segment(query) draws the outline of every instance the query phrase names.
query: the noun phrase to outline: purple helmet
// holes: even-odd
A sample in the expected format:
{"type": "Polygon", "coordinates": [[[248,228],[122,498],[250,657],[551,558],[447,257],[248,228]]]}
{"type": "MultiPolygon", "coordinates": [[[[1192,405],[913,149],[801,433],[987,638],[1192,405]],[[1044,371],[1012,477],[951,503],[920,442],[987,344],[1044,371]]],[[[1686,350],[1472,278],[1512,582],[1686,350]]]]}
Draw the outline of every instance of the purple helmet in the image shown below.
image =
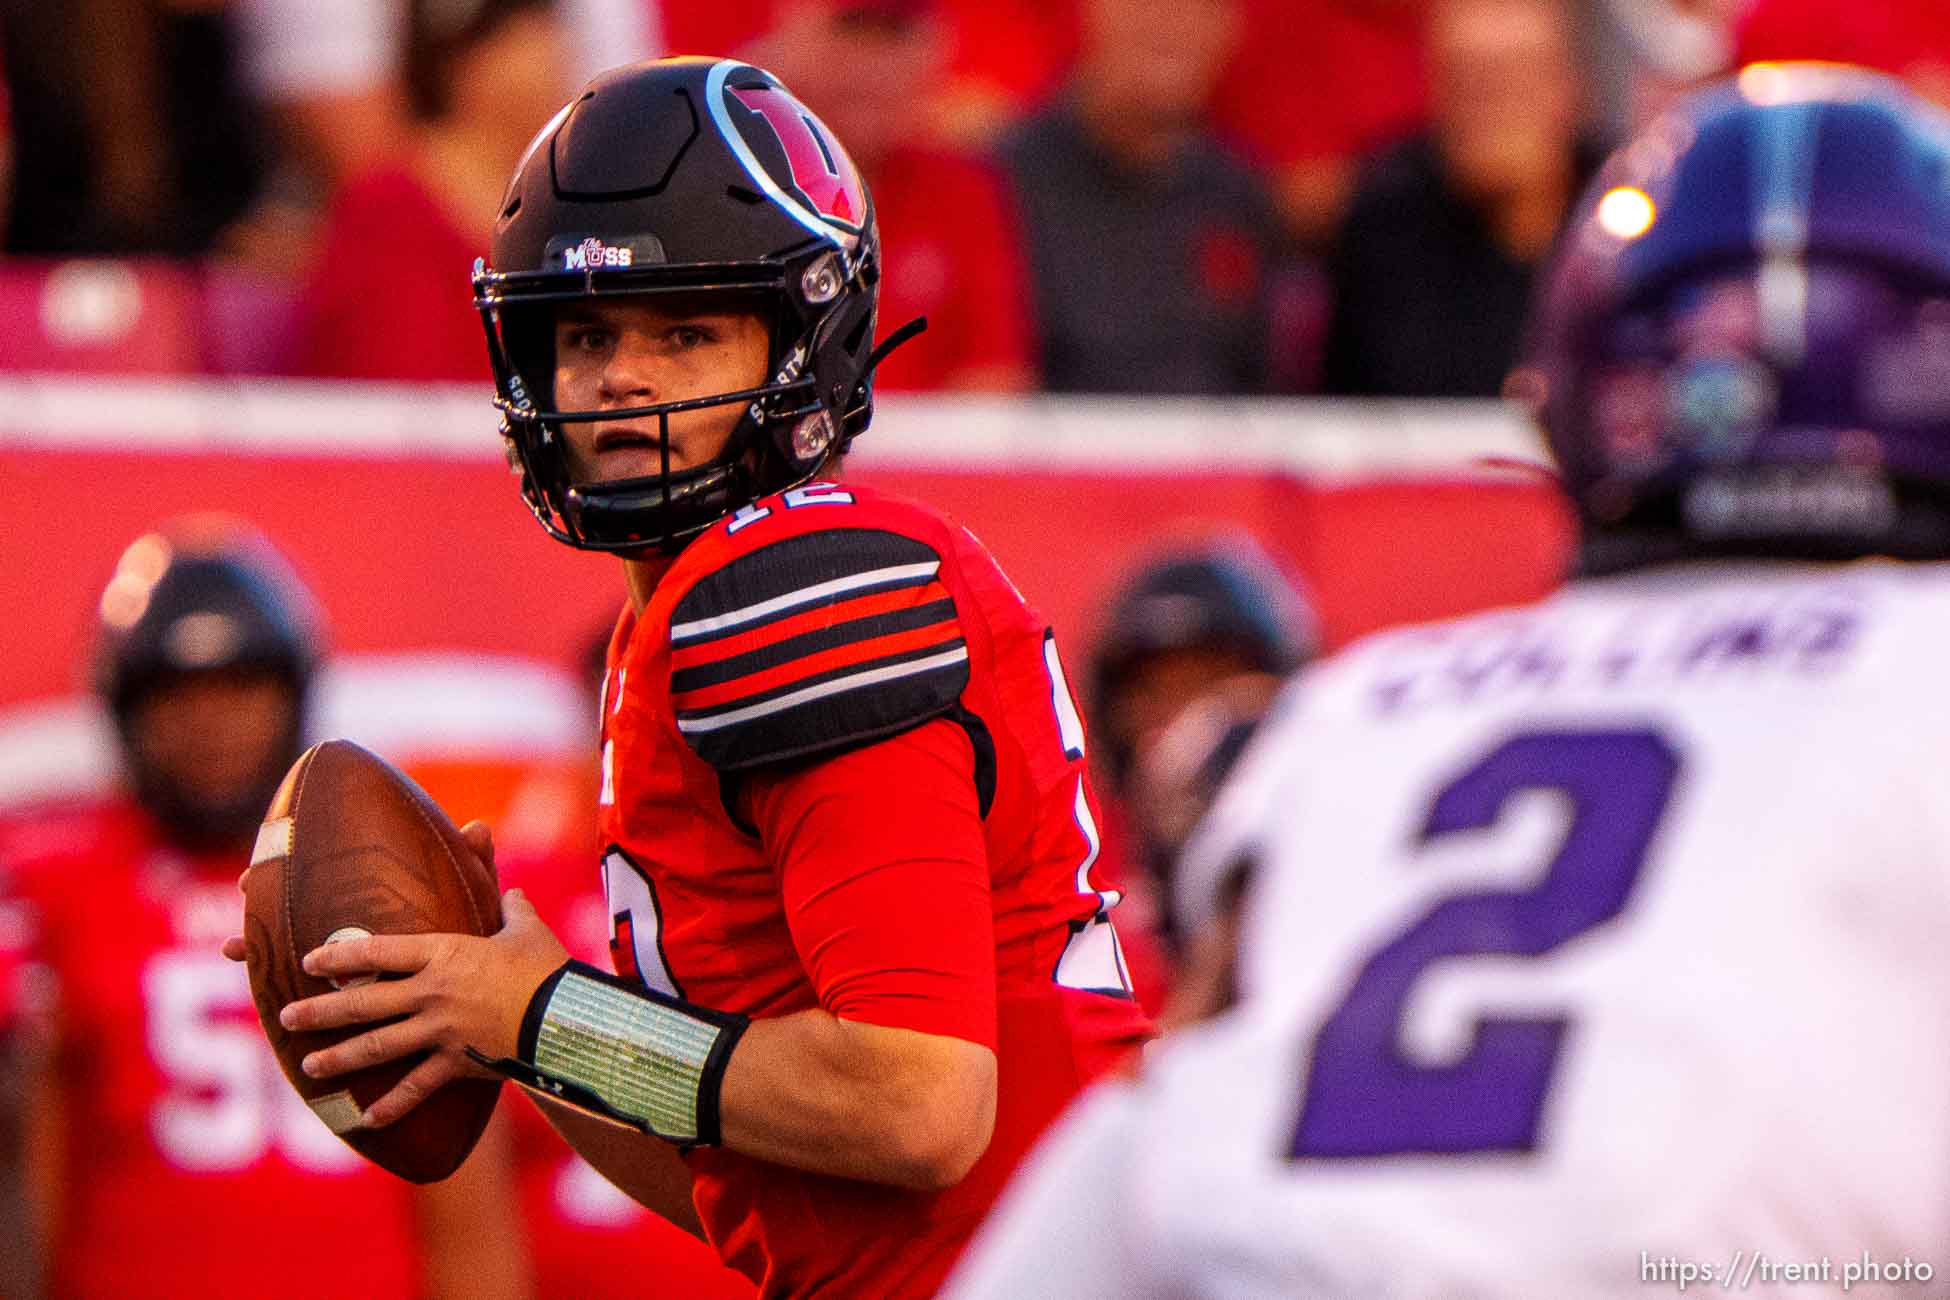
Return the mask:
{"type": "Polygon", "coordinates": [[[1600,569],[1700,554],[1950,556],[1950,118],[1881,75],[1824,64],[1758,64],[1685,101],[1612,157],[1576,210],[1533,312],[1529,356],[1513,387],[1534,404],[1586,529],[1586,567],[1600,569]]]}

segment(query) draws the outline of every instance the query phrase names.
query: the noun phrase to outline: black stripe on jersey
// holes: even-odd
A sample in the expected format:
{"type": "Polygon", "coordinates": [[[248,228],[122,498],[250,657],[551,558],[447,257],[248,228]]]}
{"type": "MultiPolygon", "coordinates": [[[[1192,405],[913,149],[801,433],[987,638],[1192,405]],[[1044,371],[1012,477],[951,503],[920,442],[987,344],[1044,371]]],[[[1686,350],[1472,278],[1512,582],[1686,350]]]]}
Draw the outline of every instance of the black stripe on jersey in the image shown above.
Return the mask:
{"type": "Polygon", "coordinates": [[[940,556],[930,545],[913,538],[879,529],[829,528],[777,541],[739,557],[698,581],[676,606],[670,618],[673,645],[694,645],[758,628],[808,609],[862,595],[933,581],[933,574],[912,575],[850,588],[835,594],[814,596],[713,629],[684,632],[685,625],[726,618],[825,584],[882,571],[939,562],[940,556]]]}
{"type": "MultiPolygon", "coordinates": [[[[741,697],[733,701],[698,709],[675,709],[675,715],[680,724],[708,719],[774,701],[801,691],[849,677],[926,659],[965,647],[965,641],[957,632],[937,643],[831,669],[741,697]]],[[[966,667],[965,661],[957,666],[965,679],[966,667]]]]}
{"type": "MultiPolygon", "coordinates": [[[[952,644],[964,657],[900,677],[851,688],[708,731],[683,733],[696,754],[721,772],[736,771],[808,756],[834,753],[900,733],[954,710],[970,677],[965,648],[958,639],[952,644]]],[[[945,651],[942,646],[889,658],[914,662],[945,651]]],[[[861,672],[889,666],[888,659],[851,667],[845,672],[861,672]]],[[[831,679],[844,673],[823,675],[831,679]]]]}
{"type": "MultiPolygon", "coordinates": [[[[812,630],[732,657],[672,672],[671,689],[673,695],[718,685],[746,675],[761,672],[822,651],[892,633],[905,632],[935,624],[953,623],[957,614],[953,600],[944,598],[915,608],[891,611],[812,630]]],[[[794,688],[822,680],[811,676],[794,683],[794,688]]],[[[767,697],[757,694],[739,703],[750,703],[767,697]]]]}

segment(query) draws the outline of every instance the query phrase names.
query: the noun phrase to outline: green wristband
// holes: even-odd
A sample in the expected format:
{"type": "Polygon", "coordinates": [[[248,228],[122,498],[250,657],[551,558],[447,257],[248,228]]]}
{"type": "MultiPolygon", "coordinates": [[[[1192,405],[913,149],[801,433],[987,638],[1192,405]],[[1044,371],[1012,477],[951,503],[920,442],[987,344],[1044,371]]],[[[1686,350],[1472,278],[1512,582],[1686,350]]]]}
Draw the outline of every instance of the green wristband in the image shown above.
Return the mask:
{"type": "Polygon", "coordinates": [[[715,1145],[720,1141],[719,1094],[726,1061],[749,1022],[745,1016],[706,1009],[614,977],[572,960],[539,986],[525,1015],[518,1050],[520,1059],[547,1081],[562,1083],[599,1100],[606,1109],[682,1146],[715,1145]]]}

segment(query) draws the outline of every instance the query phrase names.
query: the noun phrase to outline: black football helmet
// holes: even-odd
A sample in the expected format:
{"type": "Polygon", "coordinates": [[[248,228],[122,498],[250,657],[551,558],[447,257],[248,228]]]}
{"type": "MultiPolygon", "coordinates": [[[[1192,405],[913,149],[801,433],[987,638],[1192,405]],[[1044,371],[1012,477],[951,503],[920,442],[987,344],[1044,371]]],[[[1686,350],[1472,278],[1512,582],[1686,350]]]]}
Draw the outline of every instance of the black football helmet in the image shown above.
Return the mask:
{"type": "Polygon", "coordinates": [[[579,548],[628,553],[653,548],[669,550],[759,496],[808,481],[868,425],[872,409],[871,370],[904,332],[876,351],[873,339],[880,261],[874,210],[865,185],[837,138],[769,73],[736,61],[678,57],[626,66],[595,78],[541,130],[518,165],[496,225],[491,258],[474,267],[475,302],[485,326],[504,432],[525,501],[551,536],[579,548]],[[564,413],[554,400],[554,318],[564,303],[616,295],[724,293],[759,299],[771,325],[770,379],[755,389],[602,412],[564,413]],[[599,484],[570,482],[562,430],[565,423],[654,417],[664,433],[661,473],[599,484]],[[722,454],[709,464],[671,471],[667,421],[672,413],[733,403],[746,408],[722,454]]]}
{"type": "Polygon", "coordinates": [[[1256,670],[1284,678],[1320,653],[1320,636],[1315,616],[1305,597],[1253,539],[1243,534],[1225,534],[1144,566],[1116,590],[1090,663],[1091,734],[1103,750],[1113,776],[1120,787],[1128,780],[1134,757],[1109,718],[1112,701],[1146,659],[1192,648],[1227,649],[1256,670]]]}
{"type": "Polygon", "coordinates": [[[116,724],[134,797],[177,841],[193,847],[221,846],[250,835],[301,747],[306,714],[322,640],[320,620],[310,595],[262,535],[227,520],[186,520],[137,539],[124,552],[101,598],[93,684],[116,724]],[[174,684],[205,673],[267,673],[289,686],[293,704],[283,736],[247,789],[232,798],[214,799],[208,791],[189,788],[146,762],[133,741],[136,719],[143,701],[174,684]]]}

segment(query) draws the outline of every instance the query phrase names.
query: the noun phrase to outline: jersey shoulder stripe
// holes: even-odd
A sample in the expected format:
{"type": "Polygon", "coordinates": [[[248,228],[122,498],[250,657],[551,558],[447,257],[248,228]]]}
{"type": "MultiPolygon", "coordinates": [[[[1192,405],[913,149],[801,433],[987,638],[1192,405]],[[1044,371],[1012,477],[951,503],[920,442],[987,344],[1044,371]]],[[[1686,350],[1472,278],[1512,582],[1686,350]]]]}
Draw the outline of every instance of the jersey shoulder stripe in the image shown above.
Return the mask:
{"type": "Polygon", "coordinates": [[[737,556],[694,582],[671,611],[670,698],[679,731],[701,758],[726,772],[826,752],[899,732],[952,709],[968,680],[968,653],[953,597],[940,579],[941,556],[930,544],[902,533],[872,528],[826,528],[794,535],[737,556]]]}

